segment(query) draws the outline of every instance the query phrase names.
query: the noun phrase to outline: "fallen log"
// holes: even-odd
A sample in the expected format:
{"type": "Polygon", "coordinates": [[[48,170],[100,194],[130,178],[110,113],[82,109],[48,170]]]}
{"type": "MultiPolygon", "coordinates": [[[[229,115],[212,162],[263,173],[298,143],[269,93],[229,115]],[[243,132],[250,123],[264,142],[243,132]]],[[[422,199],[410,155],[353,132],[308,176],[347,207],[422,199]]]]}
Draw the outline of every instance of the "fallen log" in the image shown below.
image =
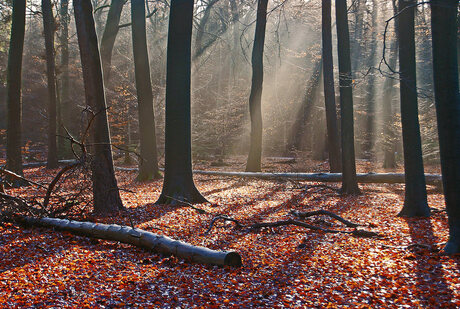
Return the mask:
{"type": "MultiPolygon", "coordinates": [[[[342,173],[270,173],[248,172],[236,172],[214,171],[210,171],[194,170],[193,173],[196,174],[235,177],[244,177],[264,179],[286,179],[321,182],[342,182],[342,173]]],[[[389,183],[387,184],[405,183],[405,175],[400,173],[358,173],[357,176],[358,183],[389,183]]],[[[426,184],[438,186],[442,185],[442,176],[435,174],[425,174],[426,184]]]]}
{"type": "MultiPolygon", "coordinates": [[[[23,166],[24,169],[29,168],[40,167],[48,165],[46,161],[42,162],[41,161],[39,162],[34,162],[24,163],[23,166]]],[[[60,160],[57,162],[61,165],[70,164],[72,164],[77,162],[77,160],[71,159],[69,160],[60,160]]]]}
{"type": "MultiPolygon", "coordinates": [[[[218,171],[193,170],[194,175],[195,174],[234,177],[243,177],[263,179],[285,179],[320,182],[342,182],[342,173],[272,173],[250,172],[240,172],[218,171]]],[[[358,183],[386,183],[390,184],[405,183],[405,175],[401,173],[357,173],[357,179],[358,183]]],[[[425,174],[426,182],[427,185],[442,186],[442,176],[437,174],[425,174]]],[[[131,168],[115,167],[115,169],[122,171],[137,171],[137,168],[131,168]]],[[[160,168],[161,171],[164,170],[160,168]]]]}
{"type": "MultiPolygon", "coordinates": [[[[193,170],[194,174],[234,177],[243,177],[263,179],[287,179],[320,182],[342,182],[342,173],[277,173],[245,172],[213,171],[193,170]]],[[[392,184],[405,183],[405,175],[402,173],[357,173],[357,179],[358,183],[385,183],[392,184]]],[[[426,184],[441,187],[442,185],[442,176],[438,174],[425,174],[426,184]]],[[[29,167],[45,166],[47,162],[38,162],[34,163],[24,164],[24,168],[29,167]]],[[[138,171],[138,168],[113,167],[117,170],[124,171],[138,171]]],[[[62,160],[58,163],[72,163],[76,160],[62,160]]],[[[161,167],[159,170],[164,171],[161,167]]]]}
{"type": "Polygon", "coordinates": [[[227,265],[237,267],[242,265],[241,257],[237,252],[231,251],[218,251],[209,249],[204,247],[196,246],[164,236],[155,234],[144,230],[113,224],[104,224],[88,222],[73,221],[64,219],[50,218],[42,218],[23,217],[16,219],[19,223],[30,226],[50,227],[80,235],[101,239],[117,241],[148,249],[160,254],[173,255],[197,263],[223,266],[227,265]]]}

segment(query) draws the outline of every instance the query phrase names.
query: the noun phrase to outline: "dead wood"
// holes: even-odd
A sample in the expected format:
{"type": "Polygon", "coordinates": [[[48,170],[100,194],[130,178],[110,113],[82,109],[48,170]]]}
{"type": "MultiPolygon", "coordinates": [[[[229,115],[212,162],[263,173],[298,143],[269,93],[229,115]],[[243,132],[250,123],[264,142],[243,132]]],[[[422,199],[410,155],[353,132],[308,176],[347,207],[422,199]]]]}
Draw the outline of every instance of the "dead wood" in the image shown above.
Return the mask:
{"type": "Polygon", "coordinates": [[[244,228],[251,230],[263,228],[269,228],[293,225],[310,229],[315,230],[321,231],[327,233],[337,233],[350,234],[357,237],[380,237],[381,235],[375,232],[359,229],[355,228],[359,225],[348,221],[333,213],[328,211],[319,210],[315,212],[305,213],[307,217],[315,215],[328,215],[334,218],[343,223],[349,227],[353,227],[353,230],[337,230],[329,229],[318,226],[312,225],[308,223],[296,220],[291,219],[275,221],[271,222],[261,222],[255,223],[251,225],[245,225],[236,219],[229,217],[225,215],[219,215],[215,217],[211,220],[210,224],[206,232],[204,233],[205,235],[209,233],[216,222],[220,220],[226,221],[230,221],[235,223],[237,227],[244,228]]]}
{"type": "Polygon", "coordinates": [[[2,168],[0,168],[0,174],[2,174],[6,176],[7,178],[12,179],[13,179],[30,184],[44,188],[46,187],[46,186],[36,182],[29,180],[22,176],[6,169],[2,168]]]}
{"type": "Polygon", "coordinates": [[[208,213],[205,210],[200,208],[196,207],[192,204],[183,200],[177,199],[173,197],[166,195],[164,196],[170,199],[180,203],[181,204],[191,208],[197,211],[198,213],[203,214],[208,213]]]}
{"type": "MultiPolygon", "coordinates": [[[[235,172],[213,171],[194,170],[193,173],[207,175],[215,175],[233,177],[247,177],[263,179],[292,179],[305,181],[324,182],[342,182],[342,173],[271,173],[249,172],[235,172]]],[[[400,173],[357,173],[357,179],[358,183],[385,183],[390,184],[405,183],[405,175],[400,173]]],[[[429,185],[442,186],[442,176],[434,174],[425,174],[426,182],[429,185]]]]}
{"type": "Polygon", "coordinates": [[[148,249],[160,254],[173,255],[197,263],[225,266],[242,266],[241,257],[237,252],[231,251],[218,251],[209,249],[204,247],[196,246],[180,241],[172,239],[166,236],[159,235],[143,230],[130,227],[113,224],[104,224],[88,222],[71,221],[63,219],[22,217],[17,219],[19,223],[29,226],[37,226],[55,228],[61,230],[68,231],[75,234],[101,239],[117,241],[148,249]]]}
{"type": "Polygon", "coordinates": [[[345,219],[338,215],[332,212],[324,210],[319,210],[306,212],[302,212],[293,210],[291,213],[293,215],[300,218],[305,218],[317,215],[326,215],[335,219],[341,222],[347,226],[348,227],[356,227],[360,225],[355,223],[354,223],[345,219]]]}

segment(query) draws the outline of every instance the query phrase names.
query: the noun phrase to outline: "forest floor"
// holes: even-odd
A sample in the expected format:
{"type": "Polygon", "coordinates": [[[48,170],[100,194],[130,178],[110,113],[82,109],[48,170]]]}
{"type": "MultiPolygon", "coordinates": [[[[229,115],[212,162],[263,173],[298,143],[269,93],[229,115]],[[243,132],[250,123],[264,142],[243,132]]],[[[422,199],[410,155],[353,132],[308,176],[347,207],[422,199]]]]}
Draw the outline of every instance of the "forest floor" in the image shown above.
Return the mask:
{"type": "MultiPolygon", "coordinates": [[[[198,189],[213,203],[197,205],[209,213],[201,214],[186,206],[154,206],[161,190],[162,180],[143,183],[135,181],[136,172],[117,172],[120,187],[131,191],[120,191],[127,210],[114,217],[102,218],[87,215],[84,220],[130,225],[194,244],[218,250],[233,250],[241,253],[243,266],[239,268],[210,266],[190,263],[182,259],[161,256],[135,247],[110,241],[97,240],[42,228],[27,229],[8,223],[0,227],[0,308],[28,307],[139,308],[249,308],[256,307],[279,308],[301,307],[312,308],[460,308],[460,256],[443,256],[439,251],[447,240],[448,231],[445,211],[434,212],[430,219],[407,219],[396,217],[404,200],[404,185],[361,185],[362,196],[342,196],[331,188],[315,186],[310,182],[275,181],[196,175],[195,179],[198,189]],[[309,211],[319,209],[328,210],[380,234],[379,238],[360,238],[347,234],[333,234],[292,226],[248,230],[236,227],[232,222],[217,222],[209,233],[205,234],[215,214],[227,214],[246,224],[292,218],[290,210],[309,211]]],[[[37,181],[49,182],[55,172],[40,167],[25,170],[25,177],[37,181]]],[[[345,229],[341,224],[322,215],[305,220],[311,224],[336,229],[345,229]]],[[[297,171],[299,166],[272,161],[265,163],[265,169],[271,171],[297,171]]],[[[430,207],[440,210],[444,209],[443,195],[428,187],[430,207]]],[[[7,190],[9,194],[26,197],[35,193],[29,188],[7,190]]],[[[212,169],[243,170],[244,162],[236,159],[229,166],[212,169]]],[[[310,171],[325,171],[325,163],[309,161],[310,171]]],[[[358,171],[369,171],[368,163],[360,161],[358,171]]],[[[209,163],[200,162],[195,169],[211,169],[209,163]]],[[[340,184],[330,184],[335,189],[340,184]]]]}

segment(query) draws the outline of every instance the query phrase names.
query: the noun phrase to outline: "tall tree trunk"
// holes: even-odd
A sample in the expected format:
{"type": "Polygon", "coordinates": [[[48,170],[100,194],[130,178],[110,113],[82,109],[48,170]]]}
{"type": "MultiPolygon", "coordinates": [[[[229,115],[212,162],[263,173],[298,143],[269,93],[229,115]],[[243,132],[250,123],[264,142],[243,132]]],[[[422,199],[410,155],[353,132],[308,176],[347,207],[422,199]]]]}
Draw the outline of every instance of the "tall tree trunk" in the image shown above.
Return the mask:
{"type": "Polygon", "coordinates": [[[417,88],[416,83],[415,39],[414,24],[415,0],[399,0],[399,23],[398,27],[399,55],[400,78],[401,115],[404,155],[404,166],[406,178],[405,191],[405,199],[403,208],[399,214],[401,216],[415,217],[420,216],[426,217],[430,215],[430,210],[427,203],[427,197],[422,154],[420,130],[418,116],[417,88]]]}
{"type": "MultiPolygon", "coordinates": [[[[384,149],[384,159],[383,168],[396,168],[396,158],[395,154],[397,147],[397,142],[396,133],[393,128],[393,124],[395,121],[395,113],[393,105],[393,101],[395,94],[394,92],[395,78],[387,77],[384,83],[383,90],[383,109],[384,141],[383,145],[384,149]]],[[[390,54],[389,65],[394,71],[396,68],[398,57],[398,40],[397,35],[393,39],[390,48],[390,54]]],[[[393,15],[397,15],[398,11],[396,0],[392,0],[393,15]]],[[[398,34],[398,18],[394,18],[394,25],[395,33],[398,34]]]]}
{"type": "MultiPolygon", "coordinates": [[[[362,49],[363,35],[365,26],[364,21],[364,15],[366,7],[366,0],[352,0],[352,11],[354,11],[354,19],[355,17],[354,25],[354,29],[352,44],[351,48],[352,66],[352,72],[356,73],[360,68],[362,64],[362,49]]],[[[347,10],[348,13],[348,7],[347,10]]]]}
{"type": "Polygon", "coordinates": [[[133,51],[134,58],[136,86],[138,99],[139,125],[140,143],[140,151],[141,159],[139,167],[139,173],[137,179],[143,181],[161,177],[158,168],[155,122],[153,104],[153,96],[150,75],[150,71],[147,46],[146,35],[145,6],[145,0],[131,0],[132,31],[133,51]]]}
{"type": "Polygon", "coordinates": [[[262,138],[262,120],[261,103],[263,80],[263,58],[266,24],[268,0],[258,0],[257,15],[255,34],[252,56],[252,80],[251,91],[249,101],[249,105],[251,122],[250,145],[250,149],[246,167],[246,171],[251,172],[256,172],[261,171],[262,138]]]}
{"type": "Polygon", "coordinates": [[[238,80],[239,66],[239,44],[240,33],[239,26],[239,13],[238,0],[229,0],[232,18],[233,41],[232,52],[232,73],[234,84],[238,80]]]}
{"type": "Polygon", "coordinates": [[[86,102],[93,113],[92,125],[90,129],[94,152],[91,164],[93,185],[93,190],[94,210],[96,213],[107,214],[113,213],[123,209],[114,172],[107,115],[99,51],[97,43],[97,39],[92,12],[92,6],[90,1],[86,0],[73,0],[78,40],[80,51],[85,91],[86,102]]]}
{"type": "MultiPolygon", "coordinates": [[[[396,148],[396,135],[393,129],[393,124],[395,120],[393,106],[393,99],[395,95],[394,87],[395,79],[390,77],[387,77],[384,83],[383,88],[383,109],[384,141],[383,145],[384,149],[384,159],[383,168],[396,168],[396,160],[395,156],[396,148]]],[[[391,68],[395,69],[397,63],[398,49],[398,43],[396,37],[392,42],[390,48],[390,55],[389,64],[391,68]]]]}
{"type": "Polygon", "coordinates": [[[342,193],[347,194],[359,194],[360,190],[357,184],[356,173],[354,138],[353,94],[352,93],[352,78],[350,54],[350,48],[349,33],[347,11],[347,5],[346,0],[336,0],[336,19],[338,47],[339,73],[340,95],[341,119],[341,134],[342,156],[342,171],[343,175],[342,182],[342,193]]]}
{"type": "Polygon", "coordinates": [[[435,97],[437,116],[444,193],[448,217],[449,231],[449,239],[444,249],[447,254],[460,254],[460,130],[460,106],[458,72],[457,55],[458,51],[456,42],[457,36],[456,29],[458,0],[431,0],[431,16],[433,51],[433,65],[435,97]]]}
{"type": "Polygon", "coordinates": [[[331,17],[331,0],[322,0],[322,49],[323,71],[324,94],[326,114],[327,134],[327,147],[329,155],[330,172],[341,172],[341,158],[340,139],[337,124],[337,115],[335,97],[333,65],[332,40],[331,17]]]}
{"type": "Polygon", "coordinates": [[[44,28],[45,44],[46,54],[48,94],[48,145],[47,168],[55,168],[58,166],[57,147],[56,138],[57,132],[57,128],[56,124],[57,120],[57,106],[56,87],[55,64],[54,39],[54,33],[55,27],[54,18],[52,10],[52,5],[50,0],[42,0],[42,9],[44,28]]]}
{"type": "Polygon", "coordinates": [[[21,175],[23,174],[21,149],[22,145],[21,128],[22,121],[21,112],[22,108],[21,101],[21,85],[22,63],[25,28],[25,20],[26,0],[13,1],[13,7],[11,33],[10,43],[8,56],[7,79],[7,111],[8,115],[7,124],[7,161],[6,163],[7,169],[21,175]]]}
{"type": "Polygon", "coordinates": [[[375,116],[376,110],[375,93],[375,74],[374,70],[377,50],[377,23],[378,11],[377,0],[372,0],[371,25],[371,31],[370,50],[367,61],[368,72],[369,72],[366,90],[366,127],[364,149],[363,148],[365,157],[371,160],[375,159],[374,153],[375,137],[375,116]]]}
{"type": "MultiPolygon", "coordinates": [[[[68,0],[61,0],[60,7],[60,14],[61,18],[60,23],[61,27],[60,42],[61,57],[60,58],[60,69],[61,73],[60,84],[60,99],[61,123],[57,123],[59,124],[58,132],[62,132],[61,126],[65,126],[71,133],[71,115],[69,95],[69,29],[70,17],[68,11],[68,0]]],[[[70,142],[62,138],[58,138],[58,147],[61,156],[65,155],[67,149],[70,149],[70,142]]]]}
{"type": "Polygon", "coordinates": [[[125,3],[125,0],[112,0],[111,3],[102,37],[101,42],[100,49],[102,65],[103,69],[104,81],[107,84],[110,79],[111,70],[112,54],[115,42],[119,29],[119,24],[123,7],[125,3]]]}
{"type": "Polygon", "coordinates": [[[206,28],[205,28],[208,22],[211,15],[211,10],[214,5],[219,1],[217,0],[210,0],[207,4],[202,17],[201,18],[197,26],[197,32],[195,40],[195,45],[193,57],[193,60],[195,60],[202,55],[205,51],[217,38],[218,37],[214,37],[210,42],[205,42],[207,43],[203,44],[203,39],[206,33],[206,28]]]}
{"type": "Polygon", "coordinates": [[[192,172],[191,147],[191,104],[190,100],[191,70],[191,42],[194,1],[190,0],[172,0],[170,10],[167,55],[166,102],[165,145],[165,172],[162,192],[156,204],[177,204],[178,200],[193,203],[207,202],[205,198],[200,194],[193,181],[192,172]]]}

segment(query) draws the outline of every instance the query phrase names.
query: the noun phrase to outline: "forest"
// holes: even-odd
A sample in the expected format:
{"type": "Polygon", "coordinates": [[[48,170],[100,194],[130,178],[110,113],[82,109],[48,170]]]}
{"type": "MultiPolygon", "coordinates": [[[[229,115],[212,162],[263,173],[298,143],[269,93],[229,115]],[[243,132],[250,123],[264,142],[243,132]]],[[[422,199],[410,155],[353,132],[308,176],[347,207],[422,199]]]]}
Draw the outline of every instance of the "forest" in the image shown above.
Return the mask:
{"type": "Polygon", "coordinates": [[[459,92],[460,46],[459,0],[0,0],[0,308],[460,308],[460,96],[459,92]]]}

